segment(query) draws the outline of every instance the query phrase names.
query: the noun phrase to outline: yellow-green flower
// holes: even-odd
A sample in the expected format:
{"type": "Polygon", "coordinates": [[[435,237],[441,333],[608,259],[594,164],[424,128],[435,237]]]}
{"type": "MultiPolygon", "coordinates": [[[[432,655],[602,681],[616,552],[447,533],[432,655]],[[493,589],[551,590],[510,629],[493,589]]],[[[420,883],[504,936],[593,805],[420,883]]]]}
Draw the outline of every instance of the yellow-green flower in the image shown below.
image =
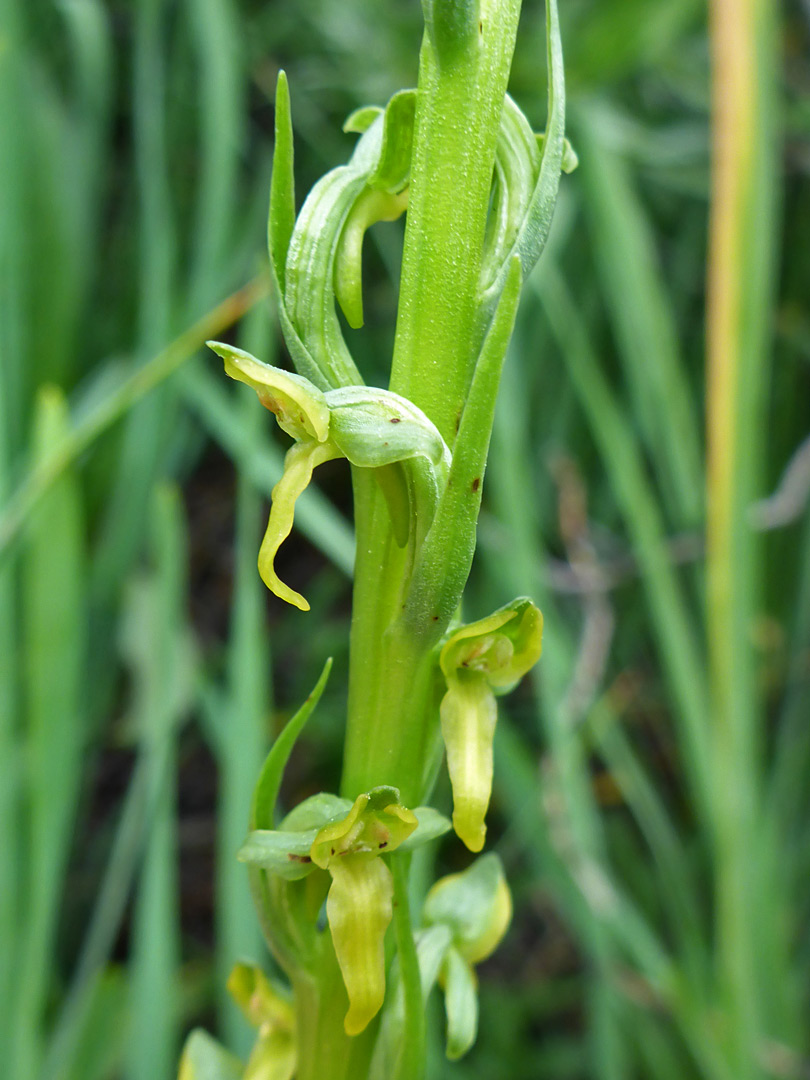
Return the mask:
{"type": "Polygon", "coordinates": [[[275,555],[292,530],[296,500],[310,483],[315,467],[335,458],[346,458],[353,466],[374,469],[387,501],[398,543],[404,545],[412,529],[423,535],[430,522],[449,467],[450,454],[437,428],[415,405],[391,391],[363,386],[342,387],[324,392],[304,377],[266,364],[240,349],[211,340],[209,347],[223,358],[227,375],[252,387],[286,433],[296,440],[285,458],[283,475],[273,489],[271,512],[258,559],[259,572],[267,587],[282,599],[305,611],[310,609],[306,599],[279,579],[274,566],[275,555]]]}
{"type": "Polygon", "coordinates": [[[512,917],[512,900],[499,858],[493,853],[480,858],[465,872],[444,877],[428,891],[423,911],[423,921],[428,929],[424,933],[428,936],[440,927],[450,931],[450,943],[440,937],[436,939],[443,950],[437,977],[444,991],[447,1020],[447,1054],[452,1060],[462,1056],[475,1040],[478,1019],[477,982],[474,966],[492,954],[506,933],[512,917]]]}
{"type": "Polygon", "coordinates": [[[482,850],[486,833],[485,818],[491,795],[493,771],[493,744],[497,713],[495,695],[508,692],[539,659],[542,647],[542,614],[530,600],[519,599],[482,620],[462,627],[451,634],[441,651],[440,666],[447,682],[447,691],[440,705],[441,726],[454,800],[453,824],[456,832],[471,851],[482,850]]]}
{"type": "Polygon", "coordinates": [[[272,985],[260,968],[254,965],[235,964],[228,981],[228,990],[248,1020],[259,1032],[244,1073],[243,1080],[291,1080],[295,1072],[297,1057],[294,1010],[290,1001],[272,985]]]}
{"type": "Polygon", "coordinates": [[[343,820],[321,828],[312,845],[311,858],[316,865],[329,871],[333,880],[327,897],[326,912],[335,950],[349,998],[350,1007],[343,1024],[348,1035],[355,1035],[362,1031],[381,1008],[385,993],[385,964],[384,937],[392,916],[393,881],[390,870],[378,856],[397,847],[417,828],[418,820],[413,812],[399,805],[397,789],[383,787],[358,797],[349,813],[343,820]]]}

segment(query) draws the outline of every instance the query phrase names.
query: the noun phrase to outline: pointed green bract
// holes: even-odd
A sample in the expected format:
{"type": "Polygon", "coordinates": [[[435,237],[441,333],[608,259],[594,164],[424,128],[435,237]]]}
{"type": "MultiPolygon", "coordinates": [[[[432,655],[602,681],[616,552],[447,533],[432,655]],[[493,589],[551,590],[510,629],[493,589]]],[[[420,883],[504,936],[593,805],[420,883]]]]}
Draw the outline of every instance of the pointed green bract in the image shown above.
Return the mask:
{"type": "Polygon", "coordinates": [[[283,294],[286,279],[285,262],[295,221],[294,161],[293,136],[288,83],[285,72],[281,70],[278,75],[275,102],[275,136],[268,222],[268,248],[279,291],[283,294]]]}

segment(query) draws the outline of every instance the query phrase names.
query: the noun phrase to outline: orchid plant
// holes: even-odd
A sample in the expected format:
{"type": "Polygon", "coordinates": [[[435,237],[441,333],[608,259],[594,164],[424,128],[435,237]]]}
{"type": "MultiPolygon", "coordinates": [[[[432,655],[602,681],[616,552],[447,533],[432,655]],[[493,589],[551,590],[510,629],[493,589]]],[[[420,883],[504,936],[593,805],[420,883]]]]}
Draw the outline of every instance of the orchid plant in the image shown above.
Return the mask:
{"type": "Polygon", "coordinates": [[[494,951],[512,916],[509,891],[497,855],[482,855],[463,873],[438,881],[418,912],[411,910],[410,853],[453,829],[472,853],[483,850],[492,781],[496,696],[511,689],[541,656],[542,616],[530,599],[520,598],[478,622],[463,623],[462,596],[472,561],[498,383],[524,282],[546,243],[561,173],[576,161],[564,137],[564,86],[556,0],[547,0],[548,122],[539,136],[506,91],[521,0],[423,0],[425,27],[417,89],[397,92],[384,107],[365,107],[350,115],[344,129],[360,136],[350,160],[319,180],[296,216],[293,177],[293,139],[287,78],[279,73],[268,238],[277,313],[296,372],[284,371],[227,344],[211,342],[228,375],[250,386],[293,442],[276,488],[258,565],[264,583],[281,599],[306,612],[309,603],[275,569],[276,553],[293,528],[295,503],[320,463],[346,457],[352,470],[357,541],[343,774],[339,792],[315,794],[276,821],[276,805],[282,774],[293,745],[324,689],[330,661],[306,703],[279,736],[262,770],[254,795],[250,830],[239,857],[248,867],[261,926],[288,983],[275,986],[259,969],[238,965],[230,989],[258,1033],[254,1053],[244,1065],[202,1032],[191,1034],[181,1062],[180,1080],[271,1080],[416,1079],[425,1072],[424,1004],[435,984],[445,992],[448,1057],[460,1057],[476,1039],[477,1003],[474,965],[494,951]],[[395,344],[389,389],[367,387],[344,339],[336,304],[351,327],[363,326],[362,249],[367,228],[407,213],[395,344]],[[428,804],[444,755],[454,798],[452,823],[428,804]]]}

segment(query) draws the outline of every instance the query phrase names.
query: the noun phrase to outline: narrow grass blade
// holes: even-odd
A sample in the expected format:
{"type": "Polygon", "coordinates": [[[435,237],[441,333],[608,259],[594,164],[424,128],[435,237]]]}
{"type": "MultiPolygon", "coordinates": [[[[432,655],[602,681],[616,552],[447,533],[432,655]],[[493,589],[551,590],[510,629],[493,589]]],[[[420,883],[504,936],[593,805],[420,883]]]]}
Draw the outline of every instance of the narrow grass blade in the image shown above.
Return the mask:
{"type": "Polygon", "coordinates": [[[701,521],[703,485],[699,434],[674,318],[660,270],[648,221],[625,164],[616,153],[607,148],[588,112],[582,111],[577,126],[577,144],[581,154],[580,174],[595,248],[600,283],[617,340],[625,379],[633,401],[633,415],[637,418],[666,499],[664,504],[677,528],[696,527],[701,521]]]}
{"type": "MultiPolygon", "coordinates": [[[[64,880],[78,800],[86,733],[83,729],[82,677],[86,645],[84,594],[85,562],[81,496],[75,474],[65,474],[29,523],[23,559],[24,676],[27,762],[26,894],[15,990],[12,1076],[17,1080],[33,1080],[39,1071],[46,1004],[55,972],[53,966],[64,880]]],[[[64,399],[55,388],[46,388],[40,393],[34,438],[35,455],[43,460],[63,438],[68,416],[64,399]]]]}
{"type": "Polygon", "coordinates": [[[234,0],[193,0],[187,7],[198,64],[199,88],[199,124],[201,153],[193,263],[189,288],[191,315],[196,316],[209,308],[221,293],[224,268],[231,264],[228,257],[234,230],[234,210],[239,204],[237,188],[239,165],[243,147],[246,110],[244,78],[242,69],[245,46],[239,27],[239,14],[234,0]]]}
{"type": "Polygon", "coordinates": [[[185,619],[186,569],[186,541],[179,497],[175,490],[160,486],[153,502],[151,523],[152,575],[133,584],[122,642],[134,671],[135,718],[149,769],[148,785],[154,799],[154,810],[134,909],[131,962],[131,1016],[125,1074],[128,1080],[170,1080],[175,1074],[179,1043],[176,985],[180,950],[177,873],[177,846],[175,798],[176,730],[191,698],[191,666],[185,619]]]}
{"type": "Polygon", "coordinates": [[[679,722],[683,727],[685,753],[695,800],[704,811],[710,805],[712,788],[707,745],[708,697],[706,673],[697,644],[697,628],[664,545],[665,533],[659,506],[652,492],[631,429],[596,360],[585,329],[568,290],[557,270],[546,264],[542,283],[535,286],[600,450],[608,475],[637,552],[647,590],[647,597],[664,669],[676,702],[679,722]]]}
{"type": "MultiPolygon", "coordinates": [[[[265,950],[255,916],[247,872],[235,859],[250,824],[251,794],[267,750],[271,701],[271,657],[265,614],[266,590],[257,573],[256,550],[262,527],[263,500],[243,465],[238,475],[234,589],[228,650],[228,688],[216,752],[219,776],[216,917],[216,968],[219,991],[220,1032],[228,1048],[246,1059],[255,1036],[225,987],[233,965],[240,960],[260,960],[265,950]]],[[[244,324],[243,346],[256,355],[268,355],[273,326],[263,310],[256,309],[244,324]]],[[[246,443],[258,435],[266,412],[252,395],[239,395],[246,443]]]]}
{"type": "Polygon", "coordinates": [[[716,902],[718,975],[722,1006],[729,1012],[723,1048],[738,1080],[754,1080],[765,1075],[760,1050],[763,1040],[778,1030],[798,1039],[803,1027],[795,1003],[784,994],[790,981],[780,978],[769,952],[773,945],[773,921],[782,919],[786,899],[766,870],[768,853],[763,849],[761,769],[766,731],[751,630],[760,608],[763,573],[761,546],[748,517],[748,507],[760,496],[767,441],[768,353],[775,281],[777,144],[778,8],[767,0],[716,0],[709,6],[713,70],[713,164],[707,297],[707,430],[708,452],[707,503],[707,619],[713,719],[714,837],[716,848],[716,902]]]}

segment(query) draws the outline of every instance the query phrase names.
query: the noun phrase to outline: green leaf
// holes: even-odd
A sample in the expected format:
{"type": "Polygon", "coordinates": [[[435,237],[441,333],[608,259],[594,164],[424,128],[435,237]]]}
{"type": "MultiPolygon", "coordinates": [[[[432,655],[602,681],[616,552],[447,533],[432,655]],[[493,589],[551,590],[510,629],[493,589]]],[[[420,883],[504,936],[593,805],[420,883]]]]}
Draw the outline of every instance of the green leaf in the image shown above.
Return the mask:
{"type": "Polygon", "coordinates": [[[315,686],[302,706],[289,721],[274,743],[267,756],[254,791],[251,810],[250,824],[253,829],[272,829],[274,823],[275,807],[284,770],[295,743],[307,721],[320,700],[331,672],[332,658],[330,657],[326,662],[315,686]]]}
{"type": "Polygon", "coordinates": [[[477,988],[475,975],[469,963],[463,959],[457,950],[451,948],[448,952],[442,973],[445,985],[445,1004],[447,1020],[447,1038],[446,1053],[449,1060],[457,1060],[470,1049],[476,1039],[478,1019],[478,1009],[477,988]]]}

